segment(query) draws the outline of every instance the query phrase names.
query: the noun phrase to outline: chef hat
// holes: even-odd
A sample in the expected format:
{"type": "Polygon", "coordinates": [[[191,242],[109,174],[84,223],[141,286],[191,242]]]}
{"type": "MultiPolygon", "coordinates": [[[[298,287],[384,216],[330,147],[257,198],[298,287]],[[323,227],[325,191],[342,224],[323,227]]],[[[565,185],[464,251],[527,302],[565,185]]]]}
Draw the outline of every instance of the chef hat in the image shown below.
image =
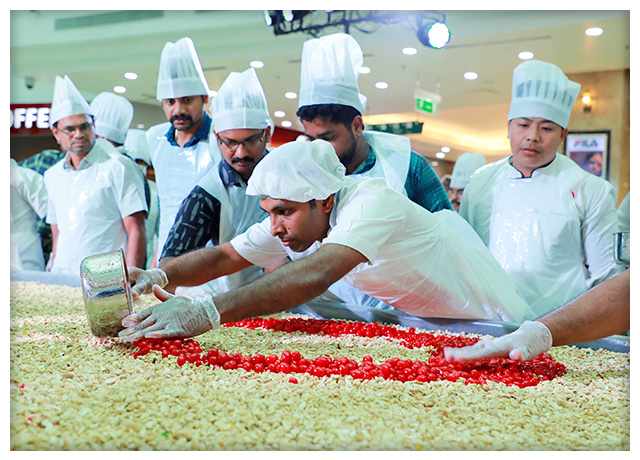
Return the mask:
{"type": "Polygon", "coordinates": [[[95,118],[95,129],[96,135],[106,138],[118,144],[124,144],[126,135],[134,116],[134,108],[130,101],[124,97],[110,92],[104,92],[97,95],[93,100],[90,105],[95,118]]]}
{"type": "Polygon", "coordinates": [[[306,41],[303,46],[301,65],[301,83],[299,101],[299,107],[322,104],[339,104],[353,107],[363,114],[366,102],[366,97],[360,94],[357,81],[363,62],[363,53],[358,43],[352,36],[342,33],[338,33],[306,41]]]}
{"type": "Polygon", "coordinates": [[[263,129],[271,126],[273,132],[274,123],[270,118],[265,94],[253,67],[241,73],[232,71],[223,83],[211,104],[211,110],[214,130],[218,133],[230,129],[263,129]]]}
{"type": "Polygon", "coordinates": [[[199,60],[193,42],[190,38],[186,37],[177,41],[175,44],[170,42],[166,43],[161,55],[157,87],[157,99],[159,100],[198,95],[209,95],[209,89],[199,60]]]}
{"type": "Polygon", "coordinates": [[[125,150],[132,159],[144,161],[147,165],[151,164],[146,136],[146,132],[144,130],[136,129],[129,129],[126,135],[126,138],[124,142],[125,150]]]}
{"type": "Polygon", "coordinates": [[[471,175],[478,169],[486,164],[484,156],[478,153],[463,153],[457,160],[454,165],[450,183],[450,188],[465,188],[469,183],[471,175]]]}
{"type": "Polygon", "coordinates": [[[75,86],[69,77],[66,74],[63,78],[56,76],[54,89],[54,93],[49,116],[50,125],[54,124],[60,120],[69,116],[84,114],[93,115],[92,111],[88,103],[75,86]]]}
{"type": "Polygon", "coordinates": [[[565,128],[568,124],[571,111],[580,90],[580,84],[569,80],[560,68],[552,64],[536,60],[529,60],[518,65],[513,72],[512,97],[508,120],[524,117],[537,117],[547,119],[565,128]]]}
{"type": "Polygon", "coordinates": [[[340,162],[332,145],[325,140],[315,140],[311,142],[291,141],[269,152],[256,166],[249,180],[246,191],[247,195],[261,196],[298,202],[306,202],[316,199],[322,200],[341,189],[347,181],[345,168],[340,162]]]}

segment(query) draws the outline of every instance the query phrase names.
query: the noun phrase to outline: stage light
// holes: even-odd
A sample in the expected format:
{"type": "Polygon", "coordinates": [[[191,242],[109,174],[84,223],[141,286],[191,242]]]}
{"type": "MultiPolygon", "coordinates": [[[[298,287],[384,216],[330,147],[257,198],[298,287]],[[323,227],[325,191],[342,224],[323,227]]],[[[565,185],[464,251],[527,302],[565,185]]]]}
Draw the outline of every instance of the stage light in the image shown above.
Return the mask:
{"type": "Polygon", "coordinates": [[[439,49],[443,48],[449,42],[450,36],[450,31],[447,25],[443,22],[429,22],[420,27],[419,28],[417,34],[418,38],[423,45],[428,46],[432,48],[439,49]]]}

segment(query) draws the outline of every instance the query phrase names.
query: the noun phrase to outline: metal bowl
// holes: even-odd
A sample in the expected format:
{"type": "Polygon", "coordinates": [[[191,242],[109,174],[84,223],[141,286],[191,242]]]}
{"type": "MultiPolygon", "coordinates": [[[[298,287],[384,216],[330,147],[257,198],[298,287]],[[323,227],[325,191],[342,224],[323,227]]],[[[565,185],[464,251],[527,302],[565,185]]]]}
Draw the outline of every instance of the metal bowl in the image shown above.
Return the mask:
{"type": "Polygon", "coordinates": [[[82,260],[80,268],[85,307],[88,322],[92,333],[99,337],[115,337],[123,328],[121,323],[123,318],[134,312],[134,305],[123,251],[119,250],[90,256],[82,260]]]}
{"type": "Polygon", "coordinates": [[[617,264],[626,265],[630,265],[630,232],[618,232],[614,234],[614,258],[617,264]]]}

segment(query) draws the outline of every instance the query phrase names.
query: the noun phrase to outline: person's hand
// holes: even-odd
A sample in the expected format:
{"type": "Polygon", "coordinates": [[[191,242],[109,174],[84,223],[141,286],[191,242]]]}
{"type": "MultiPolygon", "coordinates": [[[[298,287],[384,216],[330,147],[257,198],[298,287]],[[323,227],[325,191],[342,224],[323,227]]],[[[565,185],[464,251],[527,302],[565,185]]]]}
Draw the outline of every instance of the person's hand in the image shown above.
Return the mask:
{"type": "Polygon", "coordinates": [[[153,289],[154,294],[162,303],[130,315],[123,319],[122,324],[125,328],[118,335],[126,341],[135,341],[144,338],[183,338],[196,336],[213,329],[214,330],[220,327],[220,316],[211,297],[207,297],[195,299],[172,295],[156,285],[153,289]]]}
{"type": "Polygon", "coordinates": [[[134,300],[142,294],[150,294],[154,285],[157,285],[162,288],[168,284],[168,279],[166,273],[162,270],[158,268],[143,270],[134,266],[128,267],[129,282],[132,284],[131,292],[134,300]]]}
{"type": "Polygon", "coordinates": [[[501,337],[493,339],[484,339],[469,347],[444,349],[445,358],[449,361],[456,361],[467,362],[481,359],[500,358],[508,358],[519,361],[532,360],[540,354],[548,351],[552,345],[552,337],[548,328],[542,323],[535,321],[525,321],[516,331],[501,337]]]}

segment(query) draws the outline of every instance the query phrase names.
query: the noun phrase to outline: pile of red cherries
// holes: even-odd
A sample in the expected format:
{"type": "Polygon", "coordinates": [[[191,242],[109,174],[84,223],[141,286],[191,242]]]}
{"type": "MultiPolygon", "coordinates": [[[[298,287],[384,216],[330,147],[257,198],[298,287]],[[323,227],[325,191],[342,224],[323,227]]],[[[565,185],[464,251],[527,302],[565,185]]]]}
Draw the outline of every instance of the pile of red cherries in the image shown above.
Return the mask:
{"type": "MultiPolygon", "coordinates": [[[[159,351],[162,357],[177,356],[177,365],[182,366],[188,363],[198,366],[205,365],[220,367],[226,370],[241,369],[258,373],[267,372],[290,374],[295,373],[305,373],[318,377],[335,375],[350,376],[355,379],[370,380],[378,377],[390,380],[428,382],[439,380],[456,381],[463,379],[465,384],[481,384],[491,381],[522,387],[536,386],[541,381],[551,380],[566,373],[565,365],[557,362],[548,354],[542,354],[533,360],[522,362],[499,358],[479,360],[470,363],[448,362],[444,357],[443,351],[445,347],[463,347],[477,343],[477,338],[416,333],[414,328],[400,329],[372,323],[350,322],[338,320],[294,318],[279,319],[269,318],[251,318],[232,323],[225,323],[224,327],[240,327],[255,330],[267,330],[291,333],[319,334],[334,337],[349,335],[371,338],[384,337],[390,340],[394,339],[407,348],[434,347],[426,361],[392,358],[380,364],[374,364],[372,356],[365,356],[361,362],[345,357],[320,356],[313,359],[305,359],[299,351],[284,350],[280,355],[243,355],[239,353],[229,353],[214,348],[204,353],[198,342],[192,339],[158,339],[146,338],[132,343],[138,349],[132,353],[133,357],[145,355],[152,351],[159,351]]],[[[290,377],[289,383],[299,383],[295,377],[290,377]]]]}

